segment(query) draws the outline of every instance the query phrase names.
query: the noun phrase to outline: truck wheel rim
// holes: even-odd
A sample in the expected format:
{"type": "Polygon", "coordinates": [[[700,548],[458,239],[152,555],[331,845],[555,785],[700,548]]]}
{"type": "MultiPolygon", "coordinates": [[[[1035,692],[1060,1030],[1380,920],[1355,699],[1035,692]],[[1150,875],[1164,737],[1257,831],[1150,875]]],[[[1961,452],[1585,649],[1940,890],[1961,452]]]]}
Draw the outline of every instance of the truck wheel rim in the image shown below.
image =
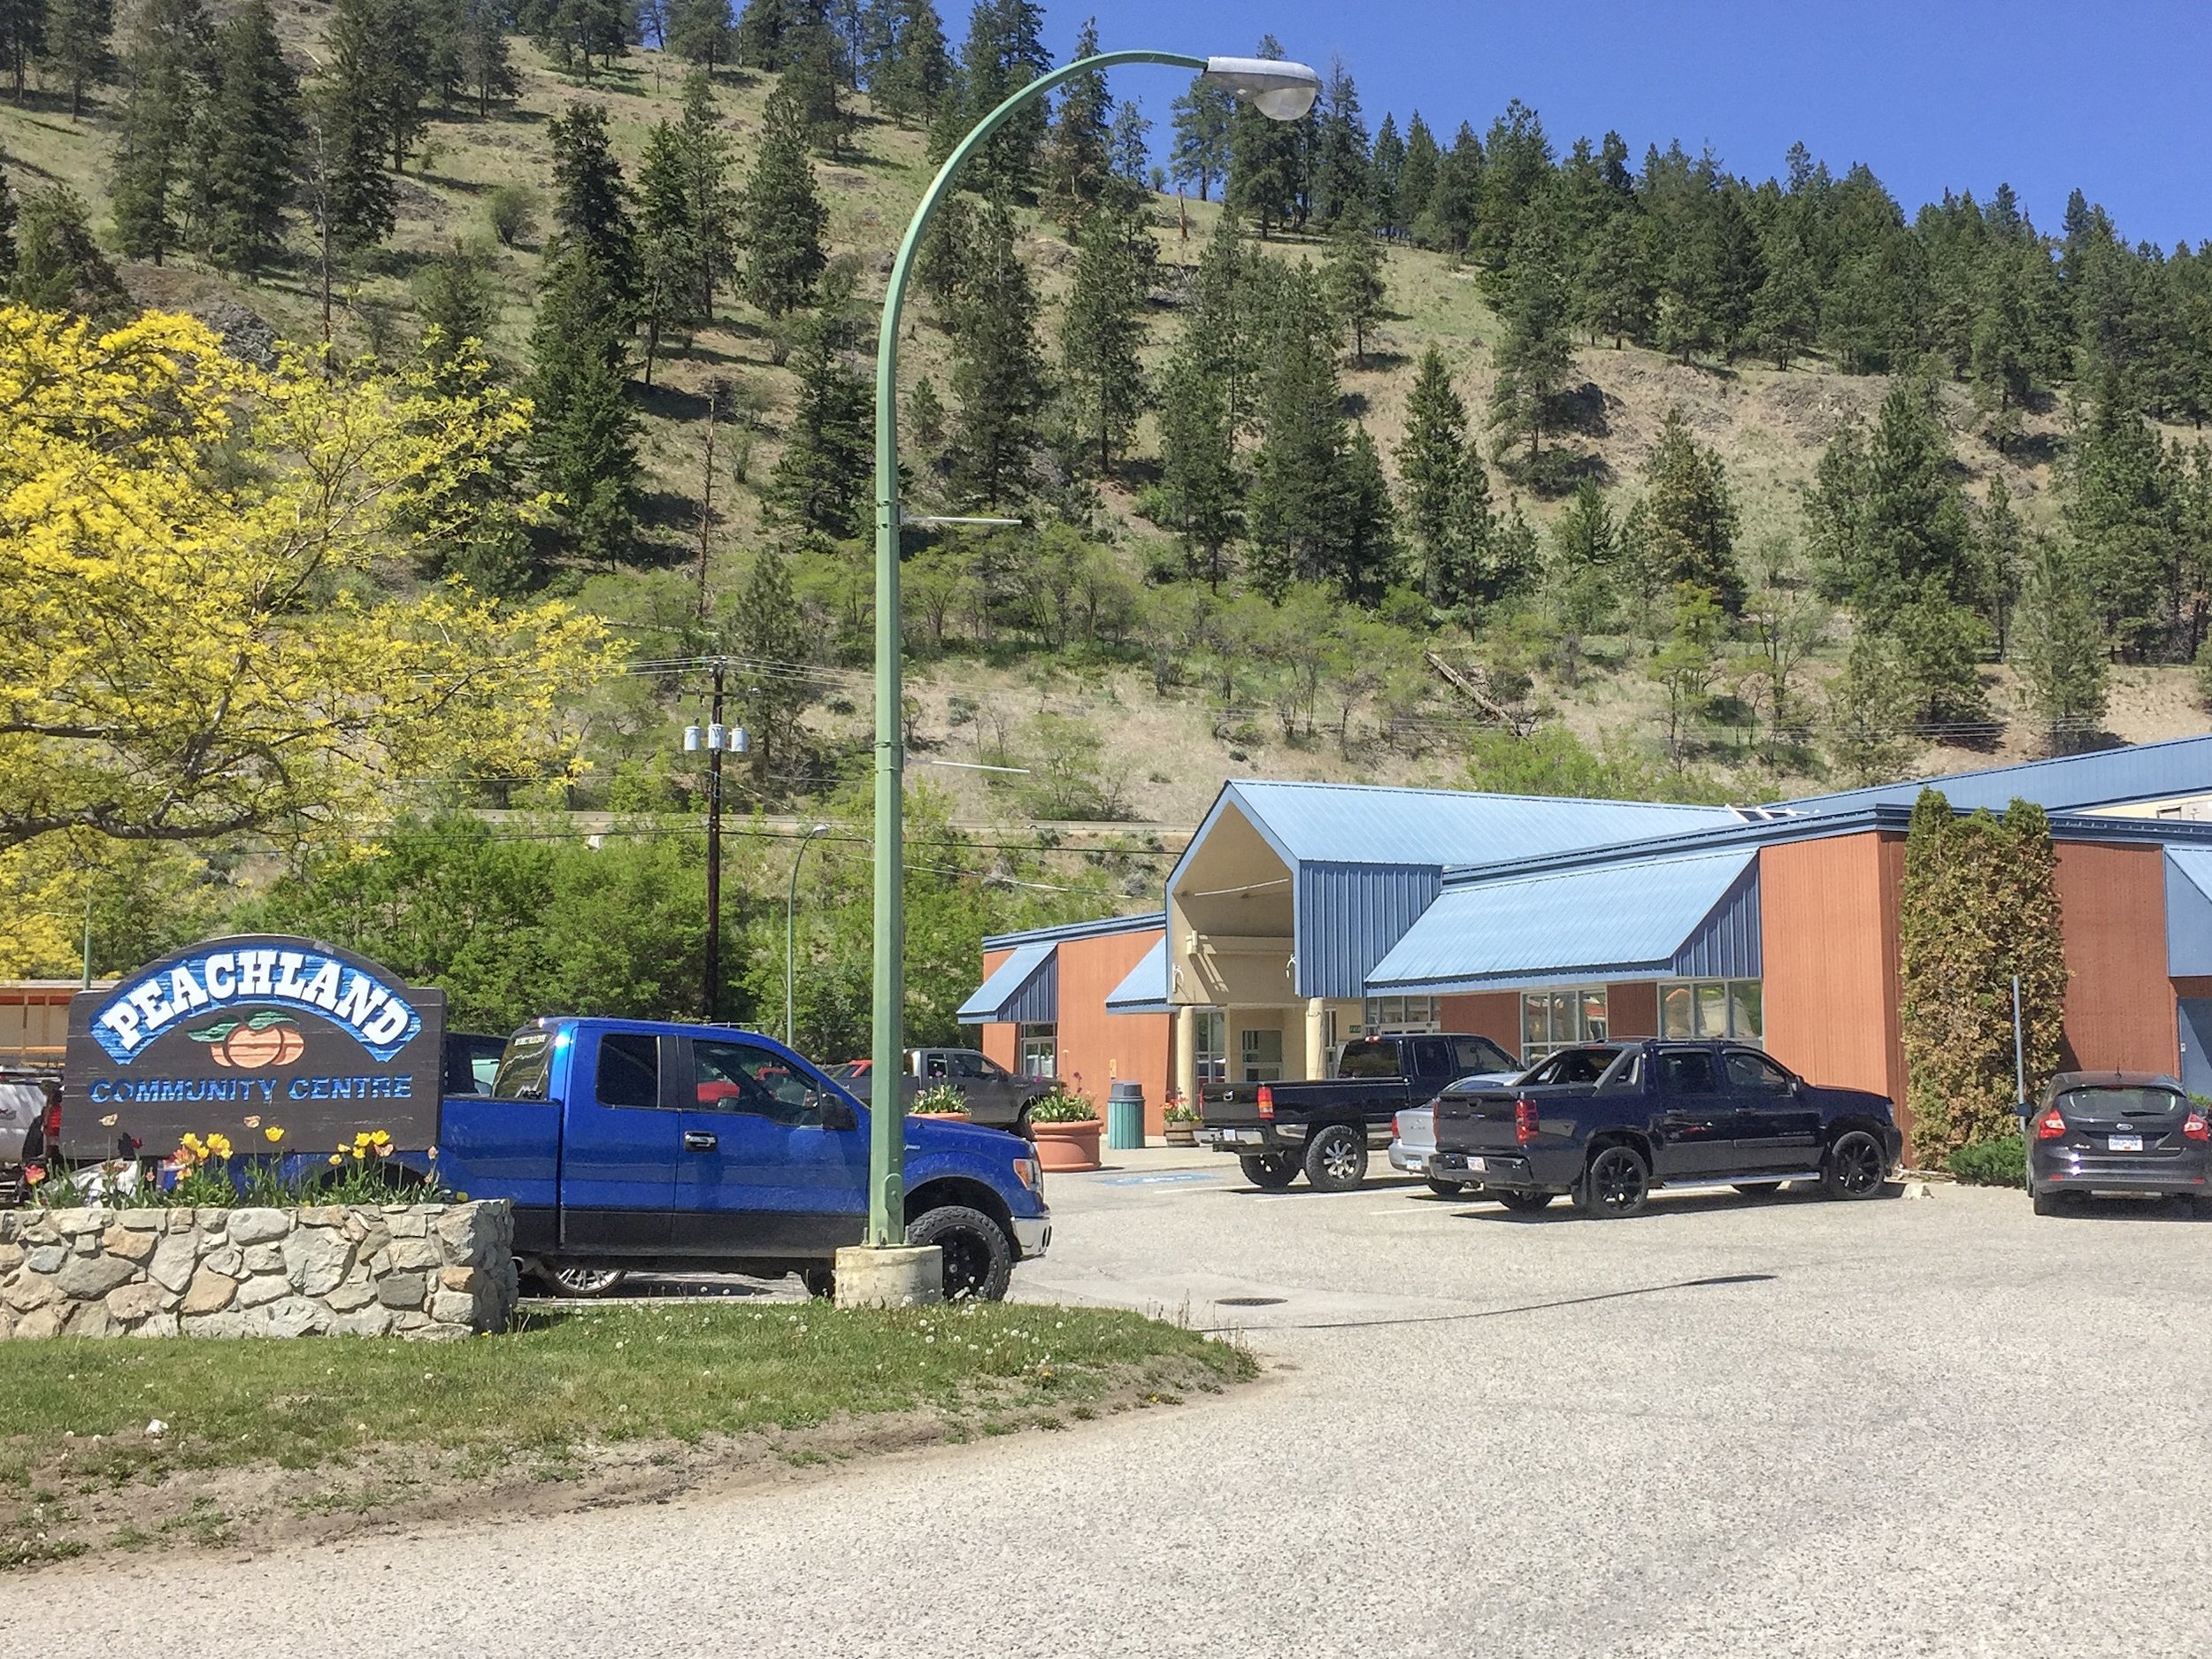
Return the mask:
{"type": "Polygon", "coordinates": [[[619,1280],[622,1276],[621,1270],[592,1269],[575,1267],[564,1267],[553,1270],[551,1276],[564,1288],[579,1294],[591,1294],[603,1291],[619,1280]]]}
{"type": "Polygon", "coordinates": [[[992,1263],[987,1245],[970,1233],[950,1233],[938,1240],[942,1256],[942,1293],[948,1301],[979,1295],[990,1275],[992,1263]]]}
{"type": "Polygon", "coordinates": [[[1880,1155],[1871,1137],[1861,1132],[1847,1135],[1837,1144],[1834,1153],[1839,1184],[1848,1193],[1858,1194],[1873,1191],[1881,1184],[1882,1173],[1880,1155]]]}
{"type": "Polygon", "coordinates": [[[1333,1137],[1324,1148],[1322,1160],[1325,1174],[1333,1180],[1348,1180],[1353,1177],[1356,1167],[1356,1156],[1346,1136],[1333,1137]]]}
{"type": "Polygon", "coordinates": [[[1591,1176],[1601,1207],[1610,1211],[1632,1208],[1642,1198],[1645,1183],[1633,1156],[1617,1150],[1601,1155],[1591,1176]]]}

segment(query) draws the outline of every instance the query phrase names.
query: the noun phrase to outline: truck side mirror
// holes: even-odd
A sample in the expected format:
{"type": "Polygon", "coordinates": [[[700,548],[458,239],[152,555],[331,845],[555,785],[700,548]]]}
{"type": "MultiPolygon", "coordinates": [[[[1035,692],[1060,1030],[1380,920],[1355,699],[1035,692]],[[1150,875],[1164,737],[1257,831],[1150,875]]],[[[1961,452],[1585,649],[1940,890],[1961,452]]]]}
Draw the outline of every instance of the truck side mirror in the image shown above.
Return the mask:
{"type": "Polygon", "coordinates": [[[822,1126],[825,1130],[841,1132],[855,1129],[858,1125],[857,1114],[851,1106],[840,1096],[825,1091],[817,1091],[808,1102],[818,1110],[822,1126]]]}

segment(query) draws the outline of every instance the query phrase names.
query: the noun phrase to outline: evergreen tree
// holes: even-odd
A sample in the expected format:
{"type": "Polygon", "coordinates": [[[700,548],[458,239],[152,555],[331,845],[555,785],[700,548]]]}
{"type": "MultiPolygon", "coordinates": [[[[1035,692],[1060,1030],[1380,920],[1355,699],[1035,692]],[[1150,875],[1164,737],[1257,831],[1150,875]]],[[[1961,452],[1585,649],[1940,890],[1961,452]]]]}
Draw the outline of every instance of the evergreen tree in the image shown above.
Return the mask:
{"type": "Polygon", "coordinates": [[[1171,359],[1161,385],[1161,509],[1152,516],[1181,538],[1187,571],[1217,589],[1225,574],[1225,554],[1240,527],[1244,482],[1237,460],[1234,421],[1225,379],[1210,372],[1203,357],[1186,349],[1171,359]]]}
{"type": "Polygon", "coordinates": [[[1718,453],[1697,444],[1679,406],[1671,407],[1646,469],[1647,523],[1644,553],[1669,585],[1691,584],[1709,593],[1724,611],[1732,615],[1740,611],[1745,591],[1733,551],[1740,519],[1718,453]]]}
{"type": "Polygon", "coordinates": [[[382,55],[373,73],[373,98],[380,113],[395,173],[403,171],[406,157],[428,123],[424,101],[432,86],[434,43],[422,0],[372,0],[370,10],[381,41],[382,55]]]}
{"type": "MultiPolygon", "coordinates": [[[[806,738],[802,717],[817,695],[808,677],[792,674],[761,674],[742,702],[743,715],[753,739],[751,758],[754,785],[764,793],[786,786],[797,774],[806,738]]],[[[786,661],[793,655],[792,624],[801,611],[787,565],[780,552],[772,546],[762,549],[731,613],[727,636],[729,648],[741,657],[786,661]]]]}
{"type": "Polygon", "coordinates": [[[803,114],[796,101],[780,86],[771,96],[764,112],[762,142],[741,197],[741,238],[748,261],[742,286],[746,297],[773,319],[806,303],[827,261],[823,243],[827,215],[816,191],[803,114]]]}
{"type": "Polygon", "coordinates": [[[798,383],[796,404],[781,453],[762,500],[772,517],[834,541],[859,538],[869,529],[873,518],[868,498],[873,441],[873,399],[870,387],[844,360],[854,334],[847,313],[852,290],[849,274],[841,270],[826,283],[822,304],[803,329],[793,365],[798,383]]]}
{"type": "Polygon", "coordinates": [[[1138,353],[1146,335],[1142,316],[1148,284],[1146,265],[1138,250],[1149,253],[1152,244],[1142,226],[1129,218],[1102,211],[1092,215],[1079,234],[1077,259],[1063,318],[1062,352],[1064,390],[1077,445],[1083,453],[1094,454],[1099,475],[1111,475],[1115,450],[1128,443],[1146,399],[1146,380],[1138,353]]]}
{"type": "Polygon", "coordinates": [[[251,274],[264,268],[281,250],[284,212],[293,185],[302,128],[296,78],[283,58],[268,0],[250,0],[223,25],[216,38],[211,93],[196,116],[193,147],[199,164],[190,191],[200,244],[212,261],[227,269],[251,274]]]}
{"type": "Polygon", "coordinates": [[[664,333],[688,336],[706,315],[701,309],[697,272],[701,260],[684,178],[684,162],[677,127],[664,119],[649,129],[639,172],[637,230],[637,311],[645,334],[643,377],[649,388],[664,333]]]}
{"type": "Polygon", "coordinates": [[[1119,195],[1133,204],[1151,188],[1150,179],[1155,176],[1150,159],[1149,137],[1152,125],[1135,99],[1121,101],[1117,109],[1110,139],[1110,163],[1113,178],[1121,188],[1119,195]]]}
{"type": "Polygon", "coordinates": [[[487,356],[498,313],[497,297],[481,259],[457,246],[430,259],[416,283],[416,299],[425,361],[434,368],[445,370],[474,352],[487,356]]]}
{"type": "Polygon", "coordinates": [[[493,103],[512,101],[520,92],[520,81],[510,54],[503,14],[496,0],[463,0],[457,22],[456,52],[461,81],[474,96],[480,118],[488,116],[493,103]]]}
{"type": "Polygon", "coordinates": [[[1950,444],[1937,416],[1932,386],[1900,380],[1890,389],[1870,435],[1850,425],[1840,431],[1824,453],[1807,503],[1809,526],[1826,593],[1848,603],[1863,624],[1887,628],[1904,607],[1923,601],[1931,580],[1945,597],[1957,603],[1972,603],[1978,588],[1965,500],[1954,476],[1950,444]]]}
{"type": "Polygon", "coordinates": [[[628,209],[629,194],[619,165],[612,152],[605,111],[598,105],[571,102],[564,113],[548,123],[547,133],[552,151],[552,244],[581,250],[599,266],[609,291],[616,296],[626,322],[638,287],[636,234],[628,209]]]}
{"type": "Polygon", "coordinates": [[[952,391],[960,406],[953,452],[953,487],[962,500],[979,506],[1009,503],[1021,494],[1036,442],[1037,418],[1044,401],[1042,366],[1034,333],[1038,303],[1027,273],[1016,251],[1014,220],[1006,207],[991,203],[972,215],[961,252],[963,277],[952,315],[952,391]]]}
{"type": "Polygon", "coordinates": [[[2018,596],[2024,563],[2024,529],[2011,504],[2009,493],[2001,475],[1992,478],[1976,530],[1974,553],[1977,580],[1985,618],[2001,657],[2008,653],[2011,612],[2018,596]]]}
{"type": "Polygon", "coordinates": [[[1617,350],[1629,339],[1647,340],[1652,334],[1657,297],[1648,223],[1633,207],[1618,211],[1591,237],[1578,273],[1574,306],[1576,316],[1593,338],[1610,336],[1617,350]]]}
{"type": "Polygon", "coordinates": [[[18,261],[19,249],[16,233],[19,220],[19,206],[4,167],[0,165],[0,292],[5,292],[14,275],[18,261]]]}
{"type": "Polygon", "coordinates": [[[1331,519],[1334,541],[1329,563],[1340,592],[1350,602],[1371,608],[1380,603],[1400,577],[1394,535],[1394,509],[1376,446],[1363,426],[1354,423],[1338,470],[1335,509],[1331,519]]]}
{"type": "Polygon", "coordinates": [[[909,397],[901,430],[926,451],[933,451],[944,438],[946,411],[930,378],[923,375],[917,382],[909,397]]]}
{"type": "Polygon", "coordinates": [[[735,49],[735,29],[728,0],[670,0],[664,46],[680,58],[707,71],[709,74],[730,59],[735,49]]]}
{"type": "MultiPolygon", "coordinates": [[[[1042,42],[1043,12],[1035,0],[979,0],[972,12],[970,31],[960,55],[959,97],[945,101],[944,118],[933,134],[933,150],[941,158],[956,141],[1010,96],[1053,65],[1042,42]]],[[[964,177],[970,187],[990,198],[1005,200],[1031,189],[1047,134],[1047,112],[1042,100],[1033,100],[1014,112],[970,159],[964,177]]]]}
{"type": "Polygon", "coordinates": [[[1311,194],[1314,219],[1331,227],[1348,212],[1364,220],[1371,219],[1375,202],[1369,136],[1354,78],[1340,58],[1333,58],[1315,120],[1311,194]]]}
{"type": "Polygon", "coordinates": [[[126,94],[111,191],[119,242],[127,257],[159,263],[181,242],[181,209],[188,158],[183,152],[193,109],[204,96],[212,46],[211,27],[199,0],[149,0],[135,19],[124,62],[126,94]]]}
{"type": "MultiPolygon", "coordinates": [[[[1230,165],[1225,187],[1225,202],[1256,222],[1263,241],[1273,226],[1291,223],[1298,215],[1302,198],[1304,134],[1313,118],[1294,124],[1271,120],[1249,105],[1238,104],[1232,110],[1229,126],[1230,165]]],[[[1264,58],[1281,58],[1282,50],[1271,35],[1263,38],[1257,55],[1264,58]]]]}
{"type": "MultiPolygon", "coordinates": [[[[1046,147],[1046,186],[1049,210],[1065,229],[1072,232],[1087,219],[1107,191],[1112,177],[1110,145],[1113,105],[1103,71],[1089,69],[1064,82],[1046,147]]],[[[1071,57],[1077,61],[1097,54],[1100,47],[1094,18],[1082,25],[1071,57]]]]}
{"type": "Polygon", "coordinates": [[[635,534],[638,419],[626,392],[628,365],[628,302],[585,236],[572,235],[557,242],[546,269],[531,345],[532,449],[544,486],[559,497],[558,512],[566,544],[580,559],[611,564],[627,553],[635,534]]]}
{"type": "Polygon", "coordinates": [[[797,104],[810,146],[832,160],[841,157],[849,121],[841,96],[840,51],[836,36],[826,22],[811,16],[789,37],[787,65],[779,84],[797,104]]]}
{"type": "Polygon", "coordinates": [[[322,153],[321,205],[332,238],[342,247],[356,250],[374,246],[389,237],[396,225],[396,191],[383,164],[390,133],[390,89],[382,38],[387,10],[381,0],[337,0],[326,42],[327,63],[315,97],[314,117],[322,153]]]}
{"type": "Polygon", "coordinates": [[[1179,189],[1194,187],[1202,201],[1209,200],[1214,184],[1226,180],[1230,165],[1230,128],[1236,101],[1232,95],[1200,75],[1171,106],[1172,146],[1169,173],[1179,189]]]}
{"type": "Polygon", "coordinates": [[[1417,109],[1409,118],[1405,141],[1404,157],[1399,171],[1395,198],[1388,212],[1401,234],[1417,241],[1422,240],[1422,227],[1436,188],[1441,152],[1433,134],[1417,109]]]}
{"type": "Polygon", "coordinates": [[[1551,409],[1564,388],[1572,368],[1566,281],[1558,259],[1555,232],[1547,213],[1528,214],[1516,240],[1506,275],[1504,305],[1505,334],[1497,349],[1490,419],[1502,447],[1525,435],[1529,444],[1528,461],[1532,467],[1540,456],[1540,440],[1551,409]]]}
{"type": "Polygon", "coordinates": [[[2177,594],[2183,569],[2180,470],[2141,415],[2132,386],[2123,374],[2107,374],[2092,391],[2073,452],[2061,472],[2062,507],[2076,567],[2086,580],[2102,623],[2121,649],[2138,659],[2168,647],[2185,632],[2177,594]]]}
{"type": "Polygon", "coordinates": [[[1469,251],[1483,208],[1485,159],[1481,144],[1470,125],[1462,122],[1450,149],[1438,159],[1433,187],[1417,225],[1414,239],[1425,246],[1462,256],[1469,251]]]}
{"type": "Polygon", "coordinates": [[[111,45],[114,25],[113,0],[46,0],[46,25],[42,60],[49,73],[68,88],[72,119],[81,117],[86,95],[111,78],[115,67],[111,45]]]}
{"type": "Polygon", "coordinates": [[[926,125],[953,88],[954,70],[941,18],[931,0],[886,0],[880,53],[871,81],[871,91],[878,105],[902,128],[918,121],[926,125]]]}
{"type": "Polygon", "coordinates": [[[1371,157],[1371,206],[1385,235],[1394,237],[1402,234],[1405,227],[1395,219],[1401,183],[1406,159],[1406,145],[1392,115],[1386,112],[1377,132],[1371,157]]]}
{"type": "Polygon", "coordinates": [[[1344,573],[1336,565],[1341,531],[1335,519],[1343,497],[1342,471],[1347,439],[1332,340],[1333,329],[1321,283],[1310,265],[1302,264],[1286,275],[1272,319],[1260,402],[1261,442],[1256,455],[1248,505],[1253,582],[1263,593],[1278,599],[1294,582],[1340,580],[1344,573]]]}
{"type": "Polygon", "coordinates": [[[1384,311],[1386,293],[1385,257],[1366,204],[1363,201],[1337,216],[1325,263],[1325,278],[1331,303],[1340,326],[1352,332],[1356,365],[1364,368],[1364,342],[1384,311]]]}
{"type": "Polygon", "coordinates": [[[81,314],[102,328],[117,326],[132,315],[134,309],[118,275],[90,233],[84,202],[65,185],[49,185],[26,196],[15,228],[16,254],[10,295],[18,303],[35,311],[81,314]]]}
{"type": "Polygon", "coordinates": [[[14,97],[19,104],[25,97],[27,66],[31,59],[42,55],[46,46],[47,0],[0,0],[0,57],[12,74],[14,97]]]}
{"type": "Polygon", "coordinates": [[[1748,341],[1770,357],[1778,370],[1787,370],[1795,357],[1809,348],[1818,334],[1817,273],[1798,234],[1786,228],[1770,238],[1765,258],[1765,273],[1751,308],[1748,341]]]}
{"type": "Polygon", "coordinates": [[[1403,519],[1416,562],[1417,585],[1432,605],[1448,606],[1461,601],[1467,585],[1465,549],[1460,533],[1463,481],[1471,460],[1465,405],[1454,387],[1441,352],[1432,343],[1422,355],[1408,399],[1406,426],[1395,457],[1405,500],[1403,519]]]}
{"type": "MultiPolygon", "coordinates": [[[[1526,217],[1548,190],[1553,160],[1549,141],[1535,111],[1514,98],[1492,126],[1479,150],[1480,172],[1474,184],[1472,210],[1475,219],[1471,237],[1455,226],[1454,245],[1465,248],[1484,273],[1487,288],[1495,295],[1509,283],[1511,257],[1526,217]]],[[[1472,150],[1472,134],[1466,134],[1467,147],[1472,150]]],[[[1551,221],[1555,242],[1557,227],[1555,219],[1551,221]]]]}

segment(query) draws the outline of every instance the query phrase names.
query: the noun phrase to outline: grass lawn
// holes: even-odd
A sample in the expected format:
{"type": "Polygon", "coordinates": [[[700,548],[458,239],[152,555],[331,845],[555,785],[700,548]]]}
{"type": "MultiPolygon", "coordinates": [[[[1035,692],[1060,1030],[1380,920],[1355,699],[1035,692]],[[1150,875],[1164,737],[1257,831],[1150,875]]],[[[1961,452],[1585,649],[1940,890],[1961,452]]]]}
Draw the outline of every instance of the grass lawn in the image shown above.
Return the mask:
{"type": "Polygon", "coordinates": [[[756,1436],[764,1460],[821,1463],[849,1455],[871,1418],[926,1419],[920,1440],[1065,1425],[1062,1418],[1219,1388],[1254,1371],[1248,1354],[1172,1325],[1117,1310],[988,1304],[890,1311],[838,1311],[819,1302],[757,1308],[687,1303],[539,1314],[509,1336],[436,1345],[369,1340],[64,1340],[0,1343],[0,1564],[19,1564],[165,1538],[227,1543],[242,1515],[211,1511],[208,1479],[236,1476],[274,1508],[375,1509],[380,1472],[405,1471],[391,1486],[417,1495],[519,1468],[532,1482],[573,1478],[603,1458],[674,1463],[686,1448],[756,1436]]]}

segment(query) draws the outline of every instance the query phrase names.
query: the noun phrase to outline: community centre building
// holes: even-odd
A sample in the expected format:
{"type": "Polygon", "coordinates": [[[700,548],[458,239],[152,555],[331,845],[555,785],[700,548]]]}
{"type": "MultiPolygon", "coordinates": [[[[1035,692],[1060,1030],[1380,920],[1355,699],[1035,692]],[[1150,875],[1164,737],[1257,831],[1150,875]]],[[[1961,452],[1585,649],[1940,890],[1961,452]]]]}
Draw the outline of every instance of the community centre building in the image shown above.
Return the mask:
{"type": "Polygon", "coordinates": [[[994,1059],[1032,1074],[1075,1077],[1099,1100],[1113,1079],[1141,1082],[1154,1132],[1171,1089],[1190,1099],[1202,1082],[1322,1076],[1335,1044],[1362,1033],[1433,1030],[1487,1034],[1532,1062],[1562,1044],[1608,1037],[1725,1037],[1755,1042],[1815,1081],[1906,1096],[1899,1003],[1898,906],[1909,818],[1923,787],[1939,787],[1960,812],[2031,800],[2050,815],[2068,964],[2063,1041],[2069,1066],[2176,1071],[2195,1091],[2212,1090],[2212,736],[2144,745],[1755,807],[1703,807],[1240,780],[1226,784],[1167,879],[1162,910],[987,939],[981,986],[960,1010],[994,1059]]]}

